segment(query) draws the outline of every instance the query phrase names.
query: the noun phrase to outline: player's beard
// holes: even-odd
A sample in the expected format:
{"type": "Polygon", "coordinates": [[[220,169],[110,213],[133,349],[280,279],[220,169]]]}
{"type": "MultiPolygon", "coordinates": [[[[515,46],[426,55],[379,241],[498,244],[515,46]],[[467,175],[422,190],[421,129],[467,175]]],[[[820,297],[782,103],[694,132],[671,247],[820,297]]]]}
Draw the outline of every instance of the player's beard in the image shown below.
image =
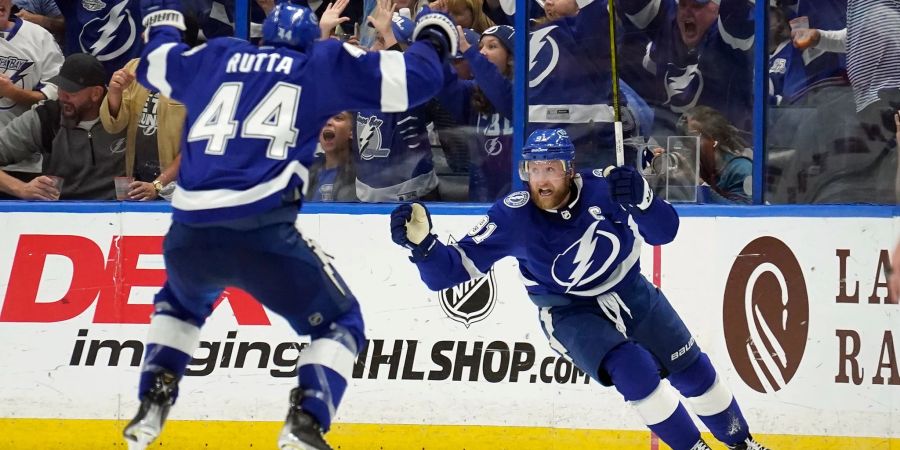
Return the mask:
{"type": "Polygon", "coordinates": [[[537,185],[529,184],[529,189],[532,200],[539,208],[547,210],[553,210],[557,209],[567,201],[572,188],[570,178],[566,177],[565,183],[555,187],[552,183],[537,185]],[[549,194],[542,195],[542,192],[546,192],[549,189],[549,194]]]}

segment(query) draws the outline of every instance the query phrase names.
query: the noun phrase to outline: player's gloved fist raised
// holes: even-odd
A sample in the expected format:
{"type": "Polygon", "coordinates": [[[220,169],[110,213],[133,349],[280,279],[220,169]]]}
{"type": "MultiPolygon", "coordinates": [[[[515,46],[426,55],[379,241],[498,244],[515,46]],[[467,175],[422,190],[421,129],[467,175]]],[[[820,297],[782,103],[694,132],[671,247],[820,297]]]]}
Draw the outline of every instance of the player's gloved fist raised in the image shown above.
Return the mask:
{"type": "Polygon", "coordinates": [[[160,25],[173,26],[183,31],[185,30],[184,20],[181,12],[182,6],[180,0],[140,0],[141,9],[143,20],[142,25],[148,29],[151,27],[160,25]]]}
{"type": "Polygon", "coordinates": [[[436,236],[431,233],[432,224],[430,214],[423,204],[417,203],[399,205],[391,214],[391,228],[392,240],[399,245],[406,247],[412,251],[411,261],[416,262],[426,258],[436,243],[436,236]]]}
{"type": "Polygon", "coordinates": [[[650,205],[653,199],[654,194],[649,185],[643,177],[635,168],[628,166],[621,166],[615,167],[611,166],[604,170],[604,175],[607,179],[609,187],[609,193],[612,200],[620,204],[634,206],[641,210],[647,209],[650,205]]]}
{"type": "Polygon", "coordinates": [[[456,55],[459,37],[455,24],[452,18],[445,13],[433,11],[428,8],[424,8],[422,12],[416,17],[416,25],[412,37],[413,41],[425,40],[430,42],[438,52],[441,60],[445,61],[451,56],[456,55]]]}

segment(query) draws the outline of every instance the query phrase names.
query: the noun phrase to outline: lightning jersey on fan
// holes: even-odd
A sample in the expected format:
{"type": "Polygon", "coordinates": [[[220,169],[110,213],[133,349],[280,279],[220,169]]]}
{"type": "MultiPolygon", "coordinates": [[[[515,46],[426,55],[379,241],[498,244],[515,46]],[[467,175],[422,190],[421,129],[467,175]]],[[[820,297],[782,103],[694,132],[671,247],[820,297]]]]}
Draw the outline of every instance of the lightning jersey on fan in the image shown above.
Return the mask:
{"type": "Polygon", "coordinates": [[[578,2],[581,11],[575,16],[553,21],[531,32],[529,46],[530,63],[528,100],[529,106],[529,123],[540,123],[543,129],[578,123],[614,122],[611,92],[611,68],[608,34],[609,17],[606,0],[585,0],[578,2]]]}
{"type": "MultiPolygon", "coordinates": [[[[47,81],[57,74],[63,61],[63,56],[52,35],[44,28],[13,16],[9,21],[12,25],[12,29],[0,33],[0,74],[9,79],[14,86],[25,90],[42,92],[47,99],[53,100],[57,99],[57,87],[47,81]]],[[[0,97],[0,127],[4,126],[17,116],[28,110],[32,105],[21,105],[9,98],[0,97]]]]}
{"type": "MultiPolygon", "coordinates": [[[[769,58],[769,70],[771,103],[787,105],[796,102],[811,90],[819,87],[850,84],[846,72],[846,54],[830,52],[813,47],[800,51],[789,42],[778,47],[769,58]]],[[[847,0],[818,0],[814,4],[809,1],[791,0],[785,6],[790,15],[788,18],[804,17],[808,18],[810,28],[826,30],[838,30],[846,28],[847,0]]]]}
{"type": "Polygon", "coordinates": [[[555,306],[541,303],[543,299],[564,297],[569,301],[594,301],[595,297],[634,280],[639,274],[639,259],[643,242],[658,245],[671,242],[677,232],[679,221],[674,207],[656,197],[648,209],[631,214],[609,198],[607,180],[596,170],[582,172],[575,177],[570,202],[561,209],[550,211],[541,209],[532,202],[527,191],[514,192],[492,206],[485,217],[458,243],[446,246],[438,241],[428,257],[416,263],[423,281],[432,290],[444,289],[473,278],[484,276],[495,262],[506,256],[516,257],[527,292],[538,306],[555,306]]]}
{"type": "Polygon", "coordinates": [[[461,80],[451,64],[445,64],[444,71],[445,85],[437,99],[458,123],[470,125],[470,138],[467,139],[469,160],[469,200],[476,202],[493,202],[509,193],[512,179],[512,157],[513,129],[511,124],[512,114],[512,81],[504,76],[479,50],[477,46],[472,46],[463,53],[464,58],[468,61],[475,78],[474,80],[461,80]],[[476,88],[480,90],[490,103],[491,110],[482,112],[475,110],[472,104],[472,98],[476,88]]]}
{"type": "MultiPolygon", "coordinates": [[[[48,83],[49,79],[57,74],[63,61],[62,53],[52,35],[44,28],[16,17],[11,17],[9,21],[13,28],[0,34],[0,74],[10,80],[12,84],[22,89],[42,92],[47,99],[53,100],[57,99],[57,86],[48,83]]],[[[29,110],[33,106],[20,104],[9,98],[0,96],[0,128],[4,127],[16,117],[29,110]]],[[[41,154],[35,154],[31,159],[3,167],[4,172],[42,173],[42,159],[41,154]]]]}
{"type": "Polygon", "coordinates": [[[433,97],[443,82],[441,65],[430,43],[416,42],[405,52],[367,52],[332,39],[316,42],[304,53],[283,47],[257,47],[245,41],[229,38],[218,38],[193,49],[180,42],[180,33],[174,27],[156,26],[151,29],[151,36],[137,69],[138,80],[146,86],[185,104],[187,115],[178,185],[172,201],[174,221],[192,223],[221,221],[246,217],[280,207],[291,201],[298,189],[305,189],[319,133],[328,118],[342,111],[378,109],[390,112],[404,111],[433,97]]]}
{"type": "Polygon", "coordinates": [[[400,113],[382,113],[378,111],[363,111],[356,114],[355,139],[352,146],[355,152],[357,181],[356,186],[357,197],[364,202],[407,201],[419,199],[434,191],[438,185],[438,179],[434,167],[423,108],[417,108],[411,111],[400,113]]]}
{"type": "Polygon", "coordinates": [[[130,60],[140,55],[143,29],[141,22],[140,0],[68,0],[56,2],[66,21],[65,47],[64,52],[66,56],[75,53],[91,53],[105,66],[109,78],[117,70],[122,68],[130,60]]]}
{"type": "Polygon", "coordinates": [[[710,27],[696,48],[691,50],[686,47],[679,31],[677,19],[678,2],[666,0],[623,0],[620,11],[631,25],[647,34],[652,41],[645,59],[645,68],[655,76],[655,86],[648,87],[632,84],[639,94],[644,91],[653,92],[661,85],[665,90],[665,106],[675,113],[682,113],[697,105],[709,106],[723,113],[733,125],[744,130],[752,129],[752,99],[752,51],[754,40],[753,4],[747,0],[721,0],[718,19],[710,27]]]}

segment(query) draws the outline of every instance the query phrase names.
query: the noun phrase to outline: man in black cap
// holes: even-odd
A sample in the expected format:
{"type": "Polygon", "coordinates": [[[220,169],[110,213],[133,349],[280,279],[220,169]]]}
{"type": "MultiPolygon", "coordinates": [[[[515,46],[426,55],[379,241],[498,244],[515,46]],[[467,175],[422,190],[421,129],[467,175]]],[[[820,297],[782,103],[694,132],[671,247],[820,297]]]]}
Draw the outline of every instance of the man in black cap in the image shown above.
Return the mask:
{"type": "Polygon", "coordinates": [[[105,94],[106,72],[95,56],[83,52],[67,56],[58,75],[49,80],[58,87],[58,100],[46,101],[21,115],[0,130],[0,165],[8,165],[31,158],[38,154],[43,156],[42,175],[0,172],[0,195],[14,198],[36,200],[77,199],[86,200],[115,200],[114,177],[125,175],[124,153],[125,139],[124,133],[112,134],[105,131],[99,119],[99,109],[105,94]]]}

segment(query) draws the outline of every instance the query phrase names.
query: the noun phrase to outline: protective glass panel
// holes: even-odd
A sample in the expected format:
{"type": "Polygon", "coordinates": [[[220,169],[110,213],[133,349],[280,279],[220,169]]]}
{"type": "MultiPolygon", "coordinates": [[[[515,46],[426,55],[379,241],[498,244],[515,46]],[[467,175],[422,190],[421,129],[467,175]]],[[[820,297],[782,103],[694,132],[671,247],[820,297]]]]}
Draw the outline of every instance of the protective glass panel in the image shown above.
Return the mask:
{"type": "Polygon", "coordinates": [[[699,165],[699,136],[669,136],[667,140],[666,150],[657,149],[649,165],[644,171],[645,177],[657,196],[672,202],[698,202],[699,173],[697,169],[699,165]]]}
{"type": "MultiPolygon", "coordinates": [[[[349,138],[340,137],[348,156],[342,183],[337,176],[319,168],[313,171],[330,177],[334,201],[384,202],[405,201],[493,202],[510,193],[515,171],[513,160],[512,95],[512,27],[492,29],[494,23],[481,11],[465,18],[456,13],[466,1],[447,1],[432,3],[431,8],[446,11],[465,28],[459,43],[459,51],[444,68],[445,85],[434,98],[424,104],[399,113],[384,113],[377,111],[349,111],[349,138]],[[347,195],[337,195],[341,190],[347,195]]],[[[395,13],[392,29],[401,49],[405,50],[414,25],[396,17],[413,17],[425,3],[398,2],[399,12],[395,13]],[[410,26],[408,35],[404,34],[404,23],[410,26]]],[[[391,41],[376,30],[368,29],[368,34],[360,39],[362,46],[373,52],[390,46],[391,41]]],[[[321,196],[312,200],[326,200],[326,196],[321,196]]],[[[311,185],[313,192],[322,188],[311,185]]],[[[334,166],[323,162],[320,167],[334,166]]],[[[320,177],[312,182],[320,183],[320,177]]]]}
{"type": "Polygon", "coordinates": [[[900,9],[896,1],[790,0],[770,9],[770,30],[769,93],[767,117],[766,181],[765,200],[769,203],[873,203],[892,204],[896,202],[897,158],[897,112],[900,108],[900,64],[884,62],[900,60],[900,35],[896,31],[900,18],[900,9]]]}
{"type": "Polygon", "coordinates": [[[744,189],[744,178],[728,165],[736,155],[743,157],[733,162],[750,175],[753,161],[749,149],[752,142],[753,104],[754,2],[749,0],[700,1],[696,0],[621,0],[614,3],[615,12],[611,26],[608,2],[543,2],[543,8],[532,2],[529,54],[528,130],[558,126],[567,129],[576,146],[576,166],[580,169],[603,167],[616,163],[614,129],[616,114],[622,123],[626,145],[638,150],[625,153],[626,164],[648,163],[650,158],[629,159],[657,148],[665,149],[669,136],[683,136],[699,132],[720,143],[713,149],[721,155],[699,164],[708,164],[709,181],[723,192],[744,189]],[[614,87],[614,69],[619,83],[614,87]],[[610,25],[616,38],[610,39],[610,25]]]}

